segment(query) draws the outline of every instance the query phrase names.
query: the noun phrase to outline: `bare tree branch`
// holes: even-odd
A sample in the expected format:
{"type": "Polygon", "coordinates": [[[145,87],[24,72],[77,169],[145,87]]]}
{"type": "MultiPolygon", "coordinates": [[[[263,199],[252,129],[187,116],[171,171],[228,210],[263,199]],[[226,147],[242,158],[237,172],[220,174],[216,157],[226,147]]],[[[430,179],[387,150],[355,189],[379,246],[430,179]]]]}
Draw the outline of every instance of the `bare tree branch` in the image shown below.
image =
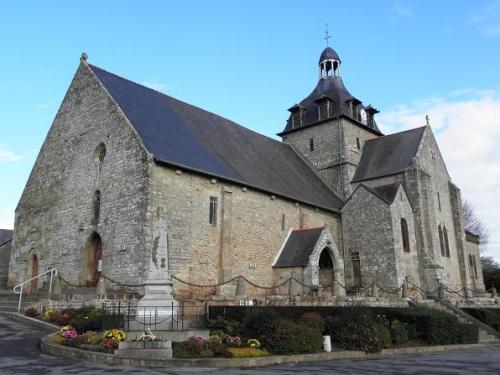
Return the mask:
{"type": "Polygon", "coordinates": [[[464,225],[465,229],[479,236],[482,249],[484,251],[489,241],[490,235],[489,231],[485,224],[479,219],[475,212],[473,205],[468,201],[464,201],[463,205],[464,225]]]}

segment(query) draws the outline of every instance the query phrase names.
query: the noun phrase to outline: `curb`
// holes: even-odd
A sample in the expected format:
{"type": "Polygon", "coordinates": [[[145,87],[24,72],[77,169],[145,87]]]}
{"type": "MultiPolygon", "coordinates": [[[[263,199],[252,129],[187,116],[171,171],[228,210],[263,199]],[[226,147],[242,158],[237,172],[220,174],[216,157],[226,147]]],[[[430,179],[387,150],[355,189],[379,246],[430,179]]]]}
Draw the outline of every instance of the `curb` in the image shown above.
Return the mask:
{"type": "Polygon", "coordinates": [[[28,317],[22,314],[10,312],[2,312],[1,314],[6,316],[10,319],[20,322],[45,330],[53,331],[54,332],[59,330],[60,328],[59,326],[43,321],[34,318],[28,317]]]}
{"type": "Polygon", "coordinates": [[[49,339],[51,335],[46,335],[41,340],[40,348],[42,352],[56,356],[73,359],[77,358],[79,359],[113,365],[124,365],[136,367],[161,368],[184,368],[188,367],[219,368],[234,368],[257,367],[288,363],[309,362],[331,360],[381,358],[389,356],[405,354],[430,353],[436,353],[481,348],[489,345],[482,344],[445,345],[439,346],[414,347],[394,349],[385,349],[378,353],[367,353],[360,351],[342,351],[336,352],[281,356],[275,356],[248,358],[212,358],[186,359],[176,358],[164,360],[124,358],[111,354],[87,351],[81,349],[68,347],[51,343],[49,339]]]}

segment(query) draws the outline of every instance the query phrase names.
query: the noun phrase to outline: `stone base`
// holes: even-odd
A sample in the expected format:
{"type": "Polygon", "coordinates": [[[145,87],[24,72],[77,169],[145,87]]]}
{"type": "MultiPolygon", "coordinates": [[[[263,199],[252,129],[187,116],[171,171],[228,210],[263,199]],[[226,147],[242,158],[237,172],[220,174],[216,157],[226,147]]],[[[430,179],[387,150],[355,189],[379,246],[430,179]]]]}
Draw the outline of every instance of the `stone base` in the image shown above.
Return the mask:
{"type": "Polygon", "coordinates": [[[119,348],[113,352],[115,355],[121,357],[139,359],[156,359],[160,360],[172,358],[172,341],[141,342],[125,341],[119,343],[119,348]]]}

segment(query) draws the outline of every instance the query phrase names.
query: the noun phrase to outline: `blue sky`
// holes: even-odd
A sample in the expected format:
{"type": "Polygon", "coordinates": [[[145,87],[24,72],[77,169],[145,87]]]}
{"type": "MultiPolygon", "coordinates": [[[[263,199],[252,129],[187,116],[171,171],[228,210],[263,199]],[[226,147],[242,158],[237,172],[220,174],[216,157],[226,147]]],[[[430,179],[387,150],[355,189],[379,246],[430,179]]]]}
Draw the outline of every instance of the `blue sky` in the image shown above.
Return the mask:
{"type": "Polygon", "coordinates": [[[424,124],[424,115],[428,113],[453,179],[462,189],[462,195],[472,203],[493,234],[489,252],[500,260],[500,186],[496,180],[500,177],[500,159],[497,155],[500,144],[500,1],[292,1],[196,1],[182,2],[152,1],[87,1],[70,2],[32,1],[2,3],[0,7],[0,179],[0,227],[12,227],[14,210],[35,158],[77,67],[81,51],[87,51],[91,63],[229,118],[259,132],[272,136],[281,130],[287,117],[286,109],[303,98],[314,88],[317,78],[317,60],[324,46],[324,24],[328,22],[332,44],[343,60],[342,73],[345,84],[355,96],[381,110],[379,124],[386,133],[424,124]]]}

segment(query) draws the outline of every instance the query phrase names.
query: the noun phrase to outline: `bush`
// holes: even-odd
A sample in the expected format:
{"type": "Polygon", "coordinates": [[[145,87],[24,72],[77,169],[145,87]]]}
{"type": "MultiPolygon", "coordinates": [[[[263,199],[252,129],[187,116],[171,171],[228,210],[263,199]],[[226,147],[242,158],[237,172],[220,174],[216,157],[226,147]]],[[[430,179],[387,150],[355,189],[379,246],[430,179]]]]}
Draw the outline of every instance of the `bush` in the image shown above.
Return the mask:
{"type": "Polygon", "coordinates": [[[241,348],[231,347],[233,348],[228,348],[227,351],[231,353],[234,358],[243,358],[258,357],[269,356],[270,354],[266,349],[248,348],[241,348]]]}
{"type": "Polygon", "coordinates": [[[37,309],[33,307],[29,307],[24,311],[24,315],[28,317],[33,317],[33,318],[39,315],[37,309]]]}
{"type": "Polygon", "coordinates": [[[192,336],[185,341],[175,346],[174,345],[175,356],[182,358],[188,358],[211,357],[213,356],[213,352],[209,350],[209,346],[207,342],[203,338],[199,336],[192,336]]]}
{"type": "Polygon", "coordinates": [[[380,326],[379,329],[379,338],[381,345],[383,349],[389,348],[391,346],[392,342],[391,332],[389,328],[385,326],[380,326]]]}
{"type": "Polygon", "coordinates": [[[222,332],[226,335],[230,336],[235,335],[238,330],[240,325],[239,322],[232,320],[226,320],[223,316],[219,315],[214,319],[208,319],[206,324],[207,328],[211,330],[211,335],[217,335],[221,336],[217,333],[214,331],[222,332]]]}
{"type": "MultiPolygon", "coordinates": [[[[285,351],[281,354],[293,354],[314,353],[322,351],[323,345],[322,333],[317,327],[300,324],[294,324],[290,322],[285,323],[286,337],[286,344],[285,351]]],[[[271,347],[267,346],[265,347],[271,350],[271,347]]]]}
{"type": "Polygon", "coordinates": [[[56,324],[56,325],[63,326],[68,325],[70,321],[72,315],[68,312],[62,311],[56,311],[50,316],[50,321],[56,324]]]}
{"type": "Polygon", "coordinates": [[[408,342],[408,332],[405,324],[396,319],[391,322],[390,327],[390,331],[392,339],[392,342],[396,345],[398,345],[403,344],[408,342]]]}
{"type": "Polygon", "coordinates": [[[379,335],[379,328],[375,325],[368,322],[347,322],[344,326],[340,327],[336,332],[331,333],[334,343],[348,350],[360,350],[369,353],[379,352],[382,348],[382,344],[379,335]]]}
{"type": "Polygon", "coordinates": [[[297,324],[305,325],[306,326],[317,329],[320,333],[323,333],[325,328],[325,322],[321,315],[319,313],[315,312],[309,312],[301,315],[297,320],[297,324]]]}
{"type": "Polygon", "coordinates": [[[81,333],[88,331],[94,331],[102,329],[102,323],[104,312],[100,310],[95,309],[86,313],[77,313],[74,317],[70,319],[70,324],[75,327],[78,332],[81,333]]]}

